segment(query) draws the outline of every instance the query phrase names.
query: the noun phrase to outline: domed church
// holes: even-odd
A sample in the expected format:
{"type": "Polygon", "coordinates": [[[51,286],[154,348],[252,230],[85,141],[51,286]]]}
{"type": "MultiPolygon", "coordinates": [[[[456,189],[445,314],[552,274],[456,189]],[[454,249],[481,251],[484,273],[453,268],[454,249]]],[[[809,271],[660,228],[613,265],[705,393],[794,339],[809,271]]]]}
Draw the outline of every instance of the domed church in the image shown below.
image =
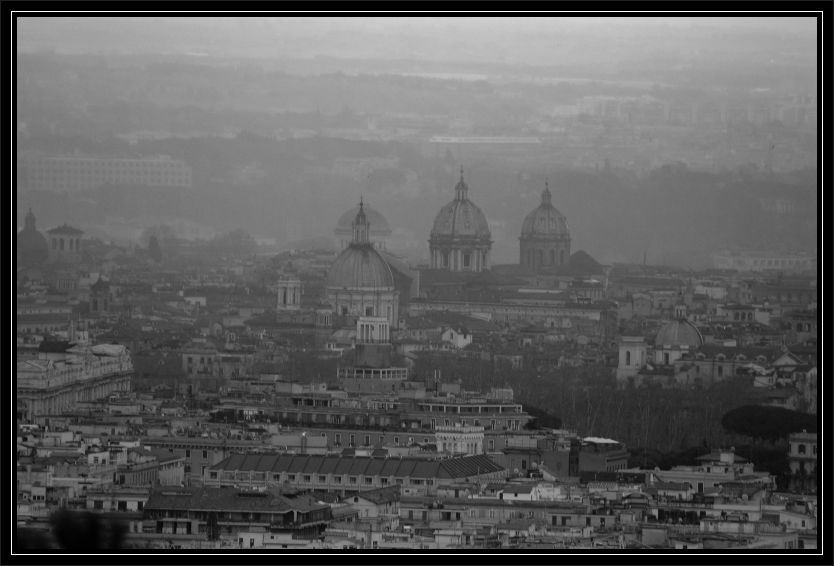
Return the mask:
{"type": "Polygon", "coordinates": [[[43,263],[48,259],[49,253],[49,248],[47,240],[43,234],[36,229],[35,222],[35,217],[30,208],[25,218],[24,229],[17,234],[16,249],[18,262],[25,267],[34,267],[43,263]]]}
{"type": "Polygon", "coordinates": [[[461,167],[461,177],[455,188],[455,198],[441,209],[435,218],[429,241],[431,268],[457,272],[480,272],[490,268],[491,235],[485,215],[468,197],[468,188],[463,177],[463,171],[461,167]]]}
{"type": "Polygon", "coordinates": [[[525,267],[534,271],[568,264],[570,257],[571,238],[566,217],[552,205],[552,196],[546,181],[540,205],[527,215],[523,223],[520,239],[520,264],[525,267]]]}
{"type": "MultiPolygon", "coordinates": [[[[379,212],[366,203],[363,207],[366,216],[372,228],[370,229],[369,236],[370,241],[375,248],[382,250],[387,249],[387,240],[391,237],[392,231],[385,217],[379,212]]],[[[341,215],[334,231],[334,235],[337,241],[339,251],[345,249],[351,244],[353,235],[353,223],[359,211],[359,204],[341,215]]]]}
{"type": "Polygon", "coordinates": [[[327,300],[338,316],[347,317],[369,316],[387,318],[391,328],[398,328],[398,294],[391,269],[383,257],[374,247],[370,240],[371,226],[364,209],[364,203],[360,200],[358,211],[352,224],[353,236],[349,245],[340,253],[329,270],[326,285],[327,300]]]}

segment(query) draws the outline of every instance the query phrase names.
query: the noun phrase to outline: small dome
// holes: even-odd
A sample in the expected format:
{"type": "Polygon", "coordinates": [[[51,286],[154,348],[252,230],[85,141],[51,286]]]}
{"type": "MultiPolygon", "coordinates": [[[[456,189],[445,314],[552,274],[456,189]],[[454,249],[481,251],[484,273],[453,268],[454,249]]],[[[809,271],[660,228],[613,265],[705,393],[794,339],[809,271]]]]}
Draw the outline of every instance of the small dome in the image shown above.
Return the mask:
{"type": "Polygon", "coordinates": [[[464,237],[490,240],[491,236],[488,223],[484,214],[473,202],[468,199],[468,187],[464,182],[462,172],[461,177],[455,188],[456,198],[440,209],[435,219],[431,233],[431,237],[464,237]]]}
{"type": "Polygon", "coordinates": [[[521,236],[542,236],[569,237],[569,229],[566,217],[557,209],[551,204],[551,194],[547,185],[542,194],[542,201],[540,205],[526,216],[521,231],[521,236]]]}
{"type": "Polygon", "coordinates": [[[49,253],[48,244],[44,235],[35,228],[35,217],[30,209],[26,216],[24,229],[17,234],[16,249],[20,263],[26,266],[33,266],[38,265],[47,260],[49,253]]]}
{"type": "Polygon", "coordinates": [[[108,291],[110,286],[108,282],[103,279],[99,273],[97,281],[91,285],[91,290],[94,292],[104,292],[108,291]]]}
{"type": "MultiPolygon", "coordinates": [[[[370,236],[372,241],[391,236],[392,231],[387,221],[383,215],[369,205],[363,203],[363,209],[370,227],[370,236]]],[[[350,239],[353,233],[353,223],[360,209],[360,205],[357,205],[341,215],[334,231],[334,234],[345,239],[350,239]]]]}
{"type": "Polygon", "coordinates": [[[681,319],[670,321],[663,325],[656,335],[655,344],[658,347],[666,345],[675,346],[681,346],[685,345],[694,348],[700,347],[704,342],[701,333],[693,323],[686,319],[681,319]]]}
{"type": "Polygon", "coordinates": [[[347,248],[336,258],[329,271],[327,281],[327,287],[348,288],[385,288],[394,286],[394,280],[390,268],[380,254],[370,245],[352,245],[347,248]]]}

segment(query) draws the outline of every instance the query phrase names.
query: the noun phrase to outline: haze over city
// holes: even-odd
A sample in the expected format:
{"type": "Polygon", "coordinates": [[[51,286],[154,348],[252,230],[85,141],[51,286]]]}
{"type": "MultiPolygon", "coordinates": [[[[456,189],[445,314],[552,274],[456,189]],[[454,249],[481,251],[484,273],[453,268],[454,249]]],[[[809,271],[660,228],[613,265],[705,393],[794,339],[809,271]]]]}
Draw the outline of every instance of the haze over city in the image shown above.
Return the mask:
{"type": "Polygon", "coordinates": [[[566,13],[460,16],[320,14],[154,16],[77,13],[50,16],[15,14],[16,379],[18,548],[163,552],[223,549],[274,551],[534,549],[546,553],[598,548],[641,551],[818,550],[817,441],[819,14],[727,16],[573,15],[566,13]]]}

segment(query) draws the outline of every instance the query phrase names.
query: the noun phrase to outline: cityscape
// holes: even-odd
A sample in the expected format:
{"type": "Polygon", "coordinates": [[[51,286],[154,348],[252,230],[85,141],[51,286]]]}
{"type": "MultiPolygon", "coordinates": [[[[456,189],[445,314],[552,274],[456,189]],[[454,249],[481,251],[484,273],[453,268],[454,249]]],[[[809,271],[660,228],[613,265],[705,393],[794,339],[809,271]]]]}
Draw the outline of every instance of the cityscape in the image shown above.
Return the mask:
{"type": "Polygon", "coordinates": [[[511,18],[396,16],[57,16],[11,15],[16,32],[14,207],[16,373],[11,392],[15,440],[13,557],[44,552],[166,554],[488,553],[795,554],[794,561],[823,553],[820,476],[819,322],[817,25],[823,11],[776,19],[762,16],[573,17],[559,14],[511,18]]]}

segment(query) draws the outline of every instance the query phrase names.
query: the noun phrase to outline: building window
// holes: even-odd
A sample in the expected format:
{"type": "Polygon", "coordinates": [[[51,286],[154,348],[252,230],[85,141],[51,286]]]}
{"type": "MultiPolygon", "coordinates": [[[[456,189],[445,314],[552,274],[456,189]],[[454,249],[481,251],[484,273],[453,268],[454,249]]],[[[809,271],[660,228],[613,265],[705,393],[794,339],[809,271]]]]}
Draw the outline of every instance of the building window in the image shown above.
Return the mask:
{"type": "Polygon", "coordinates": [[[318,482],[323,484],[326,483],[326,476],[322,475],[319,475],[318,478],[318,482]]]}
{"type": "Polygon", "coordinates": [[[805,454],[806,452],[806,446],[803,444],[799,444],[798,447],[798,453],[801,454],[805,454]]]}
{"type": "Polygon", "coordinates": [[[464,253],[463,256],[463,265],[465,268],[469,268],[471,263],[471,254],[469,253],[464,253]]]}
{"type": "Polygon", "coordinates": [[[186,458],[190,458],[190,451],[188,448],[185,452],[185,454],[186,458]]]}
{"type": "Polygon", "coordinates": [[[202,453],[202,458],[203,460],[207,460],[208,458],[208,454],[207,450],[203,450],[202,453]]]}
{"type": "Polygon", "coordinates": [[[353,476],[352,476],[350,477],[349,478],[349,483],[352,484],[357,484],[357,477],[353,476]]]}
{"type": "Polygon", "coordinates": [[[630,351],[626,351],[625,361],[625,365],[627,366],[631,365],[631,353],[630,351]]]}
{"type": "Polygon", "coordinates": [[[311,481],[311,475],[303,475],[303,482],[308,483],[312,482],[311,481]]]}

